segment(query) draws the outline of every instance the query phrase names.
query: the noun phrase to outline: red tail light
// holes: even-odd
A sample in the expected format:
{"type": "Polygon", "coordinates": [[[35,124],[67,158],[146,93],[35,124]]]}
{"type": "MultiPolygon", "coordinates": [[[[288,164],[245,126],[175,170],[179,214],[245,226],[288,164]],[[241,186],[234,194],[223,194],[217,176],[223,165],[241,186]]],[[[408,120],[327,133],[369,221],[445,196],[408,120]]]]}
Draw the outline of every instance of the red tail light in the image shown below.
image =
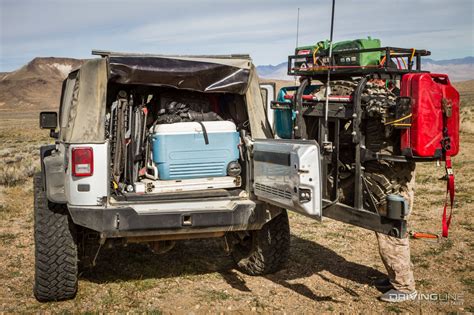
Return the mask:
{"type": "Polygon", "coordinates": [[[72,148],[72,175],[78,177],[84,177],[93,175],[93,168],[94,164],[93,157],[93,149],[90,147],[83,147],[79,148],[72,148]]]}

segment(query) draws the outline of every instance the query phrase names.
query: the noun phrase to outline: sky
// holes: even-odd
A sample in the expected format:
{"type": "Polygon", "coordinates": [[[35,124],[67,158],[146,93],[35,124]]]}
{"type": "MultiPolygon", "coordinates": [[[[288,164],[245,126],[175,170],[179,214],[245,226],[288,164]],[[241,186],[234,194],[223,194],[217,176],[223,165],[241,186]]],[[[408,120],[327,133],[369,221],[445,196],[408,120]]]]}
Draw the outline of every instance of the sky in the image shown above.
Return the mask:
{"type": "MultiPolygon", "coordinates": [[[[165,54],[220,54],[241,53],[250,54],[256,65],[278,64],[287,60],[287,56],[293,53],[296,43],[297,8],[300,8],[299,36],[298,43],[302,45],[312,44],[329,38],[331,7],[331,0],[252,0],[213,1],[207,0],[134,0],[0,0],[0,72],[15,70],[36,57],[58,57],[91,58],[91,49],[114,51],[165,54]]],[[[474,56],[473,0],[336,0],[334,41],[368,37],[380,38],[383,46],[412,47],[431,50],[433,59],[439,60],[474,56]]]]}

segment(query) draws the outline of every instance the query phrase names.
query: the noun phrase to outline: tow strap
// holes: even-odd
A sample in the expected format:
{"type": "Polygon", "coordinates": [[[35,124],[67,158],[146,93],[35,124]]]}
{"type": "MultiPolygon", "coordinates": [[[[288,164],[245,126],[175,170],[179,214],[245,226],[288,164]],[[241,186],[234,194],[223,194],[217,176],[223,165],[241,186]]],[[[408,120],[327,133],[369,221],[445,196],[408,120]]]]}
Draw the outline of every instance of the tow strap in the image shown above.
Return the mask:
{"type": "Polygon", "coordinates": [[[451,157],[448,152],[451,148],[451,140],[448,133],[448,120],[452,114],[452,105],[447,99],[443,98],[442,101],[443,123],[443,138],[441,142],[445,163],[447,186],[445,202],[442,219],[442,236],[447,238],[453,212],[455,192],[455,182],[454,173],[452,168],[452,164],[451,157]],[[448,198],[449,194],[450,206],[450,211],[449,216],[447,216],[448,198]]]}
{"type": "Polygon", "coordinates": [[[445,158],[446,175],[447,183],[447,188],[445,202],[442,219],[442,237],[448,237],[448,232],[452,217],[454,204],[455,190],[455,180],[454,173],[452,167],[451,157],[448,155],[446,155],[445,158]],[[450,209],[449,216],[447,216],[448,198],[449,194],[450,205],[450,209]]]}

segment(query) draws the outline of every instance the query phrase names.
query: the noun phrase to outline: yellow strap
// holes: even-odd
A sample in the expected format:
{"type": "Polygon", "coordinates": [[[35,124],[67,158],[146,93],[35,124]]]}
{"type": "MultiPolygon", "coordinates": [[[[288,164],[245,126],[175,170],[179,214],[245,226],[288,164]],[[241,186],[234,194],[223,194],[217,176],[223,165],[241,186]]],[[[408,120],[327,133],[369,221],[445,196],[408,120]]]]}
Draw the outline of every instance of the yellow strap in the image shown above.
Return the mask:
{"type": "Polygon", "coordinates": [[[404,57],[401,57],[402,60],[404,64],[406,70],[407,69],[408,69],[406,61],[405,62],[404,57]]]}
{"type": "MultiPolygon", "coordinates": [[[[393,121],[387,122],[383,125],[386,125],[395,124],[400,122],[413,116],[411,115],[413,114],[410,114],[406,116],[395,120],[393,121]]],[[[402,125],[401,123],[400,125],[402,125]]]]}
{"type": "Polygon", "coordinates": [[[404,126],[411,127],[411,124],[407,123],[406,124],[404,123],[397,123],[392,125],[397,126],[404,126]]]}
{"type": "Polygon", "coordinates": [[[410,64],[415,54],[416,50],[415,48],[412,48],[412,53],[410,58],[409,60],[410,64]]]}
{"type": "Polygon", "coordinates": [[[316,64],[316,59],[317,61],[316,55],[319,49],[319,46],[314,50],[313,55],[313,69],[316,64]]]}

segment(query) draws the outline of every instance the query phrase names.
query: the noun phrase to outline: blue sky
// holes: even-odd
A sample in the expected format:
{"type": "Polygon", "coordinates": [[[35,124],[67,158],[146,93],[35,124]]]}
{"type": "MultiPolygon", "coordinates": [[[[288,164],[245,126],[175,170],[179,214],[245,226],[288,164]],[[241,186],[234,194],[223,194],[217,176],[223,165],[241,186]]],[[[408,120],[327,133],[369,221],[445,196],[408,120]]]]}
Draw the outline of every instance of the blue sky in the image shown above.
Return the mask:
{"type": "MultiPolygon", "coordinates": [[[[208,54],[249,53],[257,64],[277,64],[284,61],[294,51],[296,32],[296,10],[300,6],[300,44],[310,44],[329,37],[330,10],[331,0],[311,0],[266,1],[260,0],[217,1],[201,0],[197,1],[103,0],[0,0],[0,71],[10,71],[18,68],[37,56],[47,56],[89,58],[92,49],[171,54],[208,54]]],[[[369,35],[381,39],[383,45],[423,48],[431,50],[433,59],[449,59],[474,55],[473,20],[474,0],[336,0],[335,40],[341,40],[365,37],[369,35]]]]}

